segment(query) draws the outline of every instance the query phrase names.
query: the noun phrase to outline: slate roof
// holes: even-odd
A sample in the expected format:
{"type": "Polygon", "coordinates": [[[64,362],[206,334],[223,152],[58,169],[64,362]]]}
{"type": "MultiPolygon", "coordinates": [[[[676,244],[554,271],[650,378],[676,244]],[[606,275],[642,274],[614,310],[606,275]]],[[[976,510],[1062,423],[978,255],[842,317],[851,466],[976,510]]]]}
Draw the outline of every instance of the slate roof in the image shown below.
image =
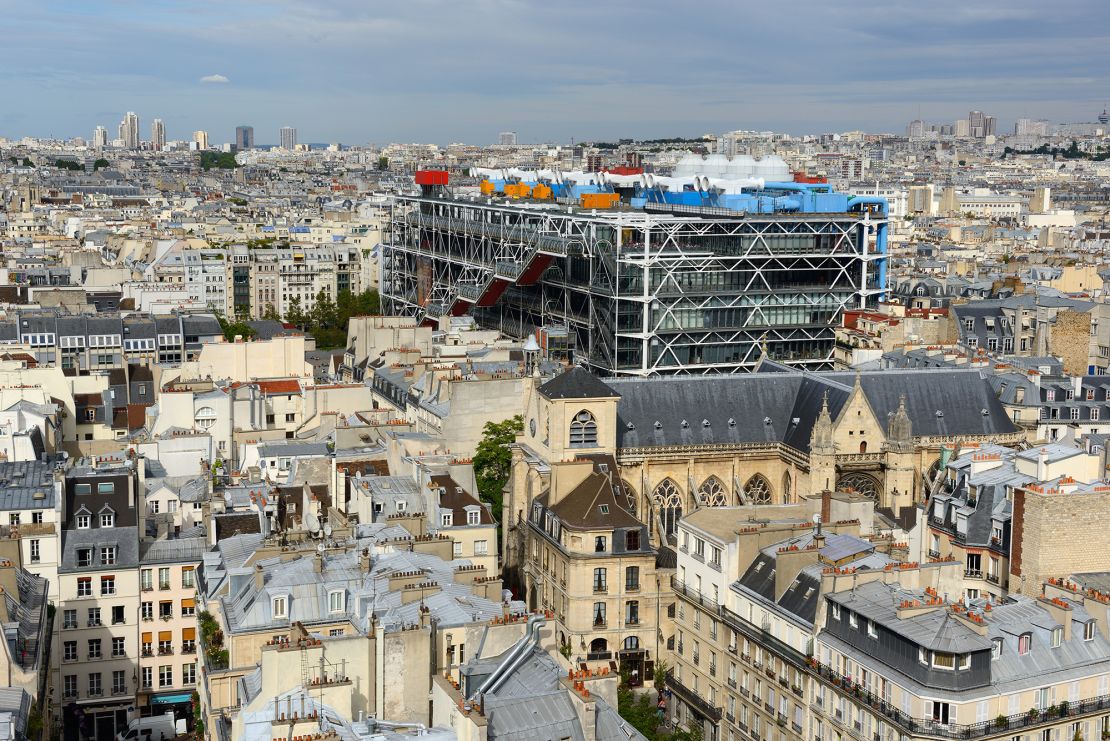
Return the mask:
{"type": "MultiPolygon", "coordinates": [[[[851,396],[855,373],[813,373],[770,368],[766,372],[732,375],[608,380],[608,384],[621,396],[618,405],[617,446],[623,448],[781,442],[808,453],[811,433],[825,395],[834,420],[851,396]]],[[[914,370],[865,371],[858,376],[863,392],[881,425],[895,412],[904,393],[914,436],[983,435],[1012,433],[1017,430],[984,376],[976,369],[914,370]]]]}
{"type": "Polygon", "coordinates": [[[592,399],[613,398],[620,395],[616,390],[583,368],[577,366],[541,385],[538,390],[540,394],[549,399],[592,399]]]}
{"type": "MultiPolygon", "coordinates": [[[[563,527],[574,530],[603,530],[619,528],[640,528],[642,523],[616,502],[609,476],[595,470],[588,476],[573,490],[549,508],[562,522],[563,527]]],[[[550,496],[545,495],[539,499],[545,505],[550,496]]]]}

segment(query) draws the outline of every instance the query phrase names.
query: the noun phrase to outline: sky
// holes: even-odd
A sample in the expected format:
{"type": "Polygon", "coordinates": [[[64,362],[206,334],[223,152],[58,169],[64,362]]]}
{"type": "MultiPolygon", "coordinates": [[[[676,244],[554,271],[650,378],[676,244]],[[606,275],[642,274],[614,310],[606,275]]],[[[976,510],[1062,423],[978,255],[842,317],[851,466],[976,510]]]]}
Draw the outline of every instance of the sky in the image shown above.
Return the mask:
{"type": "Polygon", "coordinates": [[[0,49],[0,136],[91,136],[95,125],[105,125],[112,139],[126,111],[139,114],[141,138],[149,139],[151,119],[162,118],[171,141],[204,128],[214,144],[231,141],[236,124],[254,125],[257,144],[278,143],[280,126],[296,126],[299,141],[361,145],[394,142],[495,143],[499,131],[516,131],[522,143],[690,136],[741,129],[772,130],[798,134],[854,130],[901,133],[912,118],[948,123],[975,108],[997,117],[1004,131],[1020,116],[1061,122],[1091,121],[1110,99],[1110,3],[1105,0],[857,0],[852,1],[646,0],[254,0],[0,0],[6,31],[0,49]]]}

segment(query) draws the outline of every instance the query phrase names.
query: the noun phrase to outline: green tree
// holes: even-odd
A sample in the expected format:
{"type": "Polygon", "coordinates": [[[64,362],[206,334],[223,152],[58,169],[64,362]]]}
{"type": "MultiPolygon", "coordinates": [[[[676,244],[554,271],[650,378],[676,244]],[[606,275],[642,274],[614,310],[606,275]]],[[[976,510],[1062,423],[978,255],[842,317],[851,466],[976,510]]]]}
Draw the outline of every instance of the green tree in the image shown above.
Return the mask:
{"type": "Polygon", "coordinates": [[[110,167],[109,161],[103,158],[98,158],[94,163],[94,171],[104,168],[110,167]]]}
{"type": "Polygon", "coordinates": [[[33,162],[28,158],[24,157],[22,161],[22,166],[34,168],[35,166],[33,162]]]}
{"type": "Polygon", "coordinates": [[[56,168],[69,170],[72,171],[83,171],[85,166],[73,160],[61,159],[57,159],[54,164],[56,168]]]}
{"type": "Polygon", "coordinates": [[[227,152],[204,151],[200,153],[200,166],[205,170],[214,169],[234,169],[239,166],[235,159],[235,154],[227,152]]]}
{"type": "Polygon", "coordinates": [[[377,165],[377,169],[383,171],[389,169],[389,158],[385,156],[380,156],[377,165]]]}
{"type": "Polygon", "coordinates": [[[228,341],[234,341],[235,336],[240,336],[245,339],[255,336],[258,332],[241,319],[234,321],[230,321],[217,311],[216,316],[219,322],[225,338],[228,341]]]}
{"type": "Polygon", "coordinates": [[[261,318],[264,320],[276,321],[280,322],[281,318],[272,303],[268,303],[264,310],[261,318]]]}
{"type": "Polygon", "coordinates": [[[294,325],[300,329],[305,329],[308,319],[302,308],[299,296],[294,296],[289,303],[289,307],[285,316],[285,321],[294,325]]]}
{"type": "Polygon", "coordinates": [[[489,422],[485,425],[482,438],[478,443],[473,461],[473,465],[480,499],[490,504],[492,514],[495,520],[500,523],[503,505],[502,491],[509,478],[512,454],[509,447],[523,430],[523,419],[518,415],[502,422],[489,422]]]}
{"type": "Polygon", "coordinates": [[[309,313],[309,318],[311,326],[326,329],[332,329],[336,327],[338,323],[338,314],[336,305],[332,300],[329,294],[322,288],[316,295],[313,307],[309,313]]]}

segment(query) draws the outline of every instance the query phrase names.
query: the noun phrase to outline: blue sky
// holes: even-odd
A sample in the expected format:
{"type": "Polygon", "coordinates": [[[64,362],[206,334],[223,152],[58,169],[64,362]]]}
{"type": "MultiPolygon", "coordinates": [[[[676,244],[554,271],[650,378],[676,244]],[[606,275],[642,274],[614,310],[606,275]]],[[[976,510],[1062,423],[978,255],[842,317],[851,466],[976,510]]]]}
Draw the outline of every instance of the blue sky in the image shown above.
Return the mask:
{"type": "Polygon", "coordinates": [[[689,135],[743,128],[809,133],[855,129],[900,132],[911,118],[949,122],[975,108],[996,116],[1008,128],[1018,116],[1088,122],[1109,98],[1110,3],[1105,0],[928,0],[887,0],[752,2],[745,0],[556,0],[179,0],[0,0],[6,31],[0,50],[0,136],[90,136],[95,125],[105,125],[111,137],[126,110],[139,113],[143,139],[153,118],[163,118],[169,139],[187,138],[194,129],[207,129],[214,144],[231,140],[235,124],[253,124],[258,143],[275,143],[281,125],[297,126],[301,141],[357,144],[414,141],[491,143],[500,130],[517,130],[522,142],[689,135]]]}

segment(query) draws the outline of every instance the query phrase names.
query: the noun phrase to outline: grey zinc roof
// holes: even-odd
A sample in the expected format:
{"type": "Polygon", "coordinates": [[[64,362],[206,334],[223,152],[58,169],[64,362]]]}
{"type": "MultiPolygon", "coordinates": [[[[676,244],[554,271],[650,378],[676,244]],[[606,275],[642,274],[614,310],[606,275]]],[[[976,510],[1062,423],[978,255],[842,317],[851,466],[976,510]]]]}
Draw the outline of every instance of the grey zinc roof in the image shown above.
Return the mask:
{"type": "MultiPolygon", "coordinates": [[[[264,587],[256,589],[252,570],[226,569],[231,578],[231,593],[223,599],[225,617],[232,633],[288,625],[291,619],[307,624],[336,619],[328,610],[328,592],[339,588],[346,592],[347,616],[359,630],[367,630],[371,613],[388,631],[419,623],[422,604],[442,626],[454,626],[493,618],[502,615],[502,603],[475,596],[469,586],[454,582],[454,567],[471,563],[464,560],[444,561],[432,555],[391,547],[375,556],[369,574],[359,566],[360,550],[374,546],[376,541],[367,540],[341,553],[326,553],[323,557],[323,572],[316,573],[315,555],[306,555],[294,560],[268,559],[258,562],[264,568],[264,587]],[[440,590],[421,599],[403,604],[401,591],[389,591],[388,582],[391,574],[423,570],[427,581],[437,582],[440,590]],[[285,595],[289,597],[288,619],[273,619],[270,596],[285,595]]],[[[524,603],[512,602],[513,612],[524,612],[524,603]]]]}
{"type": "Polygon", "coordinates": [[[991,642],[949,614],[946,609],[941,608],[911,617],[899,618],[897,614],[898,605],[905,599],[920,599],[920,594],[903,590],[899,585],[880,582],[867,582],[850,590],[827,594],[827,599],[869,619],[904,637],[915,644],[931,650],[959,654],[964,654],[991,649],[991,642]]]}
{"type": "Polygon", "coordinates": [[[177,538],[149,541],[142,543],[140,547],[140,559],[142,564],[163,563],[200,563],[207,548],[206,538],[202,537],[179,537],[177,538]]]}
{"type": "Polygon", "coordinates": [[[53,473],[53,467],[49,464],[39,461],[21,461],[19,462],[0,462],[0,510],[54,509],[56,501],[53,473]]]}
{"type": "Polygon", "coordinates": [[[59,566],[59,572],[78,573],[85,571],[95,571],[107,569],[121,569],[138,567],[138,535],[136,527],[118,527],[81,530],[63,530],[64,538],[62,560],[59,566]],[[78,548],[93,548],[95,551],[92,563],[89,567],[78,567],[77,552],[78,548]],[[102,548],[106,546],[114,546],[116,550],[116,562],[110,565],[102,563],[102,548]]]}
{"type": "MultiPolygon", "coordinates": [[[[508,676],[496,691],[485,693],[484,704],[490,738],[526,741],[555,741],[569,738],[581,741],[587,737],[572,703],[560,681],[566,672],[542,649],[536,646],[508,676]]],[[[644,741],[644,736],[620,717],[618,712],[597,695],[591,695],[595,702],[594,727],[588,735],[598,741],[644,741]]]]}

